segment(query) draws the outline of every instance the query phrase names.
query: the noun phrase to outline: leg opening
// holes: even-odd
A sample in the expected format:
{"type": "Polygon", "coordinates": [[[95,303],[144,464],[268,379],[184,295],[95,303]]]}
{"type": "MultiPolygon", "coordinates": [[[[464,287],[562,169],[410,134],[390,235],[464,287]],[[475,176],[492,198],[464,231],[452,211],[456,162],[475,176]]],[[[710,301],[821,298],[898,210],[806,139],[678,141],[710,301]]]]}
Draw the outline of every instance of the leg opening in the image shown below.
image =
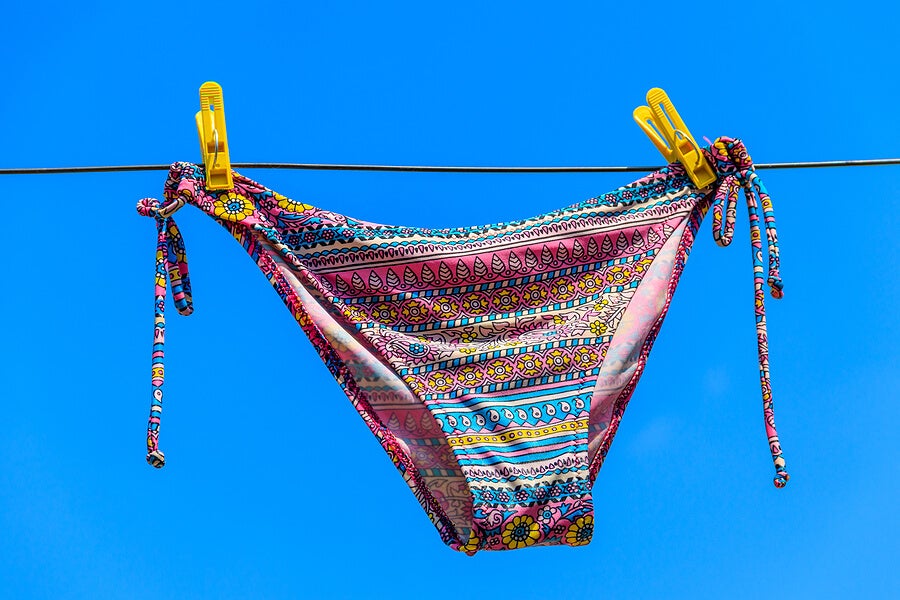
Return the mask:
{"type": "Polygon", "coordinates": [[[358,397],[349,398],[364,418],[371,418],[389,431],[400,449],[416,468],[415,477],[406,478],[414,493],[429,514],[437,513],[432,519],[440,530],[441,516],[452,523],[458,537],[457,543],[464,545],[472,528],[472,497],[458,463],[439,425],[425,405],[409,389],[390,367],[382,363],[375,354],[355,335],[334,318],[321,301],[308,291],[289,268],[281,262],[278,269],[294,291],[318,329],[346,367],[354,381],[358,397]]]}
{"type": "Polygon", "coordinates": [[[629,301],[607,350],[596,381],[592,396],[588,446],[591,465],[591,481],[595,479],[617,430],[626,406],[643,371],[650,349],[667,310],[680,273],[678,257],[684,255],[685,242],[689,248],[694,235],[688,228],[688,220],[684,220],[675,229],[647,269],[639,285],[629,301]]]}

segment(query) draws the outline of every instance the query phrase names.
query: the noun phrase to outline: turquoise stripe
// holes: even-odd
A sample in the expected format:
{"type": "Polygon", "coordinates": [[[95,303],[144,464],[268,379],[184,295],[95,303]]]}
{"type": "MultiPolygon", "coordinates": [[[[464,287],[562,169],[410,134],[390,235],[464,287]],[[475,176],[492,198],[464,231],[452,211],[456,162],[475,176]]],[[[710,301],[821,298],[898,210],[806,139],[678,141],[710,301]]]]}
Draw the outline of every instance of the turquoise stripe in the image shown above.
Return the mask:
{"type": "MultiPolygon", "coordinates": [[[[462,446],[456,446],[455,449],[460,449],[468,453],[477,453],[491,451],[509,452],[531,447],[538,447],[551,443],[545,438],[539,439],[528,439],[513,443],[502,445],[488,445],[474,444],[462,446]]],[[[575,441],[580,437],[586,437],[586,429],[584,434],[575,433],[565,436],[561,436],[552,438],[552,443],[557,444],[575,441]]]]}
{"type": "Polygon", "coordinates": [[[494,406],[486,407],[484,409],[493,408],[496,410],[501,410],[505,408],[512,410],[519,408],[528,409],[523,406],[513,408],[505,406],[504,402],[540,397],[546,394],[556,394],[574,391],[575,393],[560,399],[560,401],[576,397],[583,393],[587,395],[583,390],[587,385],[583,383],[578,384],[574,384],[532,392],[523,392],[490,399],[474,397],[467,399],[459,399],[451,403],[435,402],[428,405],[431,410],[444,409],[450,410],[463,407],[469,408],[473,403],[483,403],[493,400],[497,402],[494,406]]]}

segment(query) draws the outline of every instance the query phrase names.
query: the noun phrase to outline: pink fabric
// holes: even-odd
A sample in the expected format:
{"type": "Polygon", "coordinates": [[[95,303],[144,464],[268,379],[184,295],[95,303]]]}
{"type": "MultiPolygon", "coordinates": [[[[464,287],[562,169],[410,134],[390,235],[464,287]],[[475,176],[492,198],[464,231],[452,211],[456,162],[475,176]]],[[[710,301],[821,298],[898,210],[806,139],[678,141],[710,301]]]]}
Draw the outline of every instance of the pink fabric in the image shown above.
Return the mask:
{"type": "MultiPolygon", "coordinates": [[[[612,192],[532,219],[479,227],[437,230],[377,225],[302,204],[235,173],[233,191],[207,192],[201,167],[183,163],[174,164],[167,182],[165,207],[142,212],[158,219],[162,245],[167,231],[176,231],[170,214],[188,202],[210,214],[232,233],[259,265],[414,492],[443,539],[452,548],[470,553],[483,549],[514,549],[546,544],[583,545],[591,540],[594,521],[591,487],[610,446],[669,305],[702,218],[715,201],[714,223],[720,243],[730,240],[737,186],[747,191],[754,256],[761,381],[770,444],[781,486],[788,480],[772,420],[762,290],[764,272],[757,199],[761,201],[769,248],[768,282],[780,296],[777,245],[770,202],[740,142],[721,138],[707,152],[720,177],[714,186],[698,191],[676,164],[612,192]]],[[[164,460],[156,445],[162,380],[155,380],[148,460],[159,467],[164,460]]],[[[164,254],[157,271],[165,277],[164,254]]]]}

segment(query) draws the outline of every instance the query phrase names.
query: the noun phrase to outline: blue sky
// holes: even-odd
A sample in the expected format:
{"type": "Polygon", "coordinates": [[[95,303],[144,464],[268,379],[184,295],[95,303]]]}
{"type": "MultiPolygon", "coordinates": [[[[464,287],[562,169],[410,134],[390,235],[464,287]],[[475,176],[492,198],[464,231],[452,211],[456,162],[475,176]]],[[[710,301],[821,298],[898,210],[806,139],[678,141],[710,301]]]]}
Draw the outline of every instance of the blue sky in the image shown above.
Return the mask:
{"type": "MultiPolygon", "coordinates": [[[[745,218],[728,249],[717,248],[705,223],[645,373],[594,488],[598,532],[587,548],[539,548],[467,557],[446,549],[407,488],[256,267],[222,228],[195,209],[179,212],[194,285],[195,315],[169,317],[166,412],[162,436],[169,464],[158,472],[143,462],[152,324],[154,225],[133,210],[137,199],[162,193],[163,172],[3,177],[8,244],[1,310],[7,315],[2,360],[4,422],[0,437],[0,596],[11,598],[455,598],[459,597],[754,598],[773,593],[792,598],[885,598],[898,596],[898,334],[900,167],[760,172],[776,204],[786,297],[769,305],[769,336],[778,425],[793,480],[785,490],[773,489],[756,377],[751,268],[745,218]]],[[[149,164],[199,160],[194,119],[201,82],[221,82],[234,161],[513,165],[660,164],[661,158],[630,117],[650,87],[665,87],[695,136],[740,136],[758,162],[898,157],[897,3],[882,1],[848,10],[843,3],[765,3],[602,7],[595,3],[408,3],[179,3],[172,5],[69,3],[16,4],[5,9],[1,47],[5,59],[0,167],[149,164]]],[[[443,227],[482,224],[531,216],[612,190],[639,174],[487,175],[255,171],[246,174],[295,199],[374,222],[443,227]]]]}

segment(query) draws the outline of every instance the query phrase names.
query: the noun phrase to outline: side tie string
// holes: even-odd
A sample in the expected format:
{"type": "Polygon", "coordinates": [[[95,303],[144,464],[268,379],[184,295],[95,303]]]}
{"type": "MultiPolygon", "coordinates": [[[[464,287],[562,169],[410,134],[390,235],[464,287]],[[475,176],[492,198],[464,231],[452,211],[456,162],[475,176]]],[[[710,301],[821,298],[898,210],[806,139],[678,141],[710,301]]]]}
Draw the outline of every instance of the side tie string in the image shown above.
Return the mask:
{"type": "Polygon", "coordinates": [[[161,468],[165,463],[165,457],[158,444],[163,395],[164,374],[165,310],[167,283],[171,284],[171,292],[177,311],[183,315],[190,315],[193,310],[191,290],[188,268],[183,239],[174,220],[170,215],[183,205],[183,202],[177,202],[162,208],[158,200],[150,198],[144,198],[138,202],[137,208],[139,215],[156,218],[157,235],[154,315],[154,339],[152,355],[151,394],[151,403],[147,439],[147,462],[154,467],[161,468]]]}
{"type": "Polygon", "coordinates": [[[716,142],[710,150],[711,157],[716,158],[720,172],[726,173],[718,185],[712,209],[713,215],[713,237],[719,246],[727,246],[731,242],[734,228],[738,190],[743,188],[748,210],[754,278],[754,298],[760,384],[767,437],[776,472],[774,483],[776,487],[783,488],[789,480],[781,447],[774,420],[774,405],[771,387],[768,354],[768,344],[765,305],[764,282],[768,283],[771,295],[777,299],[783,298],[783,284],[780,274],[780,257],[772,202],[765,187],[761,181],[742,142],[723,138],[716,142]],[[766,235],[765,239],[767,262],[763,258],[763,240],[760,227],[761,220],[766,235]]]}

